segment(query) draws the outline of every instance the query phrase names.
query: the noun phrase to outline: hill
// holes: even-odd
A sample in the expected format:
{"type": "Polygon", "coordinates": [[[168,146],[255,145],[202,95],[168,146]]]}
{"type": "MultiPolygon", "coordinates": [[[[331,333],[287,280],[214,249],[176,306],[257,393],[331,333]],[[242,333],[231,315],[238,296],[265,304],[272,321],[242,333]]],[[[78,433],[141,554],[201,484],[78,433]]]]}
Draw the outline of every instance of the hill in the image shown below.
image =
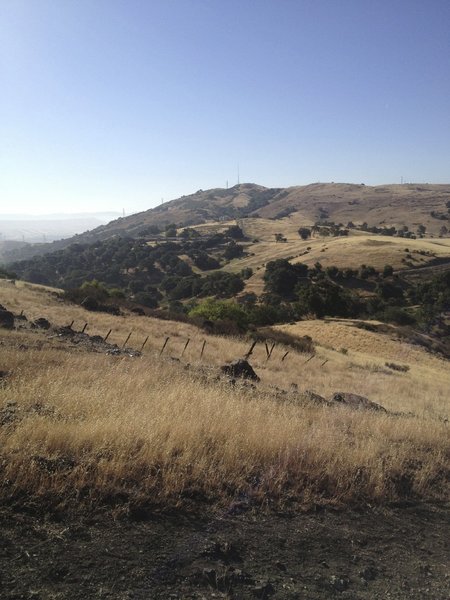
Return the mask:
{"type": "Polygon", "coordinates": [[[310,225],[322,220],[346,224],[350,222],[361,225],[366,222],[369,227],[404,228],[414,231],[422,224],[430,235],[438,236],[443,226],[450,229],[449,222],[450,184],[414,184],[373,186],[333,183],[321,183],[285,188],[266,188],[259,185],[246,183],[227,189],[218,188],[194,193],[166,203],[149,210],[116,220],[79,235],[50,244],[41,244],[5,255],[5,260],[10,261],[64,248],[73,243],[90,243],[117,235],[126,235],[134,238],[151,235],[164,230],[166,226],[173,223],[180,227],[194,226],[209,223],[251,218],[258,218],[277,221],[290,216],[289,223],[296,227],[310,225]]]}
{"type": "Polygon", "coordinates": [[[367,599],[388,596],[398,600],[446,597],[445,552],[449,532],[445,502],[448,497],[448,362],[400,339],[396,326],[388,332],[374,331],[380,323],[345,320],[309,321],[279,327],[287,337],[277,338],[277,330],[267,333],[276,344],[269,359],[263,341],[256,345],[250,359],[260,381],[247,381],[221,375],[220,366],[248,352],[251,339],[211,335],[190,324],[140,317],[124,311],[122,315],[89,312],[60,298],[60,290],[0,280],[0,303],[15,314],[13,329],[2,329],[2,362],[0,394],[0,499],[2,594],[7,598],[34,596],[82,598],[102,596],[148,598],[277,598],[289,600],[302,595],[321,600],[337,595],[367,599]],[[360,393],[386,409],[347,405],[331,400],[335,392],[360,393]],[[306,334],[313,338],[305,353],[291,344],[306,334]]]}

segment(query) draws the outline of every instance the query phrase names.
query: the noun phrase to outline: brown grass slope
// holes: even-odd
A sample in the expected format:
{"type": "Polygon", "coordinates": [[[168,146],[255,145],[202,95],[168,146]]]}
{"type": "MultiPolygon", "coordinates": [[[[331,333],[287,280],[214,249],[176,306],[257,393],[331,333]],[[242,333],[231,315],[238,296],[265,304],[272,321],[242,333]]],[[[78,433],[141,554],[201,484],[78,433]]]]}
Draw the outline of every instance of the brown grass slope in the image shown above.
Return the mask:
{"type": "Polygon", "coordinates": [[[303,186],[296,186],[288,188],[267,188],[254,184],[241,184],[229,189],[218,188],[204,191],[200,190],[193,194],[171,201],[152,209],[114,221],[93,231],[92,234],[106,236],[123,231],[133,234],[143,225],[163,225],[173,223],[186,226],[222,219],[228,220],[237,216],[236,209],[250,208],[252,202],[262,204],[248,211],[248,216],[274,219],[283,209],[292,208],[298,212],[296,220],[303,224],[311,224],[318,220],[320,208],[328,212],[330,220],[346,223],[351,220],[358,224],[367,221],[369,225],[401,226],[406,225],[415,230],[418,224],[424,224],[431,233],[438,233],[443,221],[431,217],[430,211],[447,213],[446,202],[450,200],[450,184],[433,184],[417,185],[413,184],[373,186],[333,183],[319,183],[303,186]]]}
{"type": "Polygon", "coordinates": [[[267,362],[264,347],[257,346],[251,361],[262,381],[254,388],[217,379],[219,364],[243,355],[249,344],[244,340],[208,336],[188,325],[150,319],[86,313],[82,308],[60,302],[50,289],[1,283],[0,302],[16,313],[23,309],[30,320],[42,315],[59,326],[74,320],[77,330],[88,319],[90,333],[102,335],[113,328],[112,339],[121,345],[131,328],[134,332],[129,345],[138,347],[147,335],[151,337],[141,357],[112,356],[73,344],[50,333],[33,330],[1,331],[1,369],[10,372],[0,388],[0,460],[1,480],[0,495],[3,501],[68,508],[109,503],[125,508],[144,506],[183,506],[197,502],[225,506],[238,500],[248,505],[293,503],[302,507],[320,504],[382,503],[405,498],[446,500],[449,448],[447,416],[450,377],[447,363],[405,343],[385,341],[370,332],[358,331],[358,343],[345,324],[308,324],[299,323],[300,333],[310,333],[319,342],[314,359],[294,351],[281,363],[286,347],[276,347],[272,359],[267,362]],[[303,394],[308,388],[329,397],[334,391],[351,391],[366,395],[391,412],[379,413],[315,404],[303,394]],[[396,356],[410,368],[408,372],[393,372],[383,364],[396,356]],[[165,337],[171,336],[164,356],[158,355],[165,337]],[[188,336],[192,340],[182,359],[181,353],[188,336]],[[208,343],[201,359],[200,348],[204,339],[208,343]],[[295,383],[300,393],[288,391],[291,383],[295,383]]]}
{"type": "MultiPolygon", "coordinates": [[[[321,183],[285,188],[268,188],[256,184],[244,183],[228,189],[218,188],[207,190],[199,190],[193,194],[170,201],[151,209],[119,219],[77,236],[49,244],[40,244],[20,251],[22,256],[53,251],[66,247],[74,242],[89,243],[116,235],[139,236],[145,228],[155,224],[162,229],[171,222],[183,227],[244,217],[279,220],[284,211],[291,211],[291,224],[295,227],[312,224],[326,213],[329,220],[346,224],[349,220],[361,225],[365,220],[370,226],[408,226],[412,232],[422,223],[430,234],[438,235],[441,226],[449,222],[431,217],[431,212],[447,215],[446,202],[450,201],[450,184],[414,184],[371,186],[341,183],[321,183]]],[[[14,256],[5,254],[5,259],[14,261],[14,256]]]]}
{"type": "Polygon", "coordinates": [[[320,208],[328,212],[330,220],[346,223],[351,220],[358,224],[367,221],[369,225],[401,226],[406,225],[415,230],[418,224],[424,224],[430,232],[437,233],[444,222],[430,216],[431,211],[447,213],[446,202],[450,200],[450,184],[416,184],[370,186],[339,183],[319,183],[303,186],[296,186],[288,188],[267,188],[254,184],[241,184],[229,189],[220,188],[197,192],[166,203],[153,209],[121,219],[96,229],[95,232],[103,234],[125,230],[131,233],[142,225],[163,225],[170,223],[193,225],[206,221],[231,218],[236,216],[235,209],[249,207],[252,201],[258,202],[262,205],[249,211],[248,216],[274,219],[283,209],[292,208],[298,212],[298,220],[305,224],[311,224],[318,220],[320,208]]]}

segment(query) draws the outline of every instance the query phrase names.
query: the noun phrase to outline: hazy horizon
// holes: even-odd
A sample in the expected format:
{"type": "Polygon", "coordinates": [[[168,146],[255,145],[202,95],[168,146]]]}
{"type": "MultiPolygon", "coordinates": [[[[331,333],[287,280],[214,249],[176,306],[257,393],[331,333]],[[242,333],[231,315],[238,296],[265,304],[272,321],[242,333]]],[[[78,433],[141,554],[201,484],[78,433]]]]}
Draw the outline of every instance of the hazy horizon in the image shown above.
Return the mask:
{"type": "Polygon", "coordinates": [[[368,0],[259,2],[179,0],[144,3],[133,0],[125,4],[117,0],[81,0],[75,2],[7,0],[0,5],[0,69],[3,92],[0,101],[0,213],[31,214],[104,212],[135,213],[201,189],[232,187],[239,180],[276,188],[335,181],[373,185],[406,182],[444,184],[448,183],[450,113],[447,99],[450,95],[450,40],[448,33],[450,2],[407,0],[376,4],[368,0]]]}

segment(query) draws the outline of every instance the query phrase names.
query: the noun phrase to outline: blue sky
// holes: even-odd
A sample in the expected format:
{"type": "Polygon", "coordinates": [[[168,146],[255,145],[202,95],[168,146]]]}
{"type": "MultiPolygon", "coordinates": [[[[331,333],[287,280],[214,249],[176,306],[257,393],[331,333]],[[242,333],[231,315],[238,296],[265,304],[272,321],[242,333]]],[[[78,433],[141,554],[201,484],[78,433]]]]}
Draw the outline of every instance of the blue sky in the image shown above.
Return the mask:
{"type": "Polygon", "coordinates": [[[0,0],[0,212],[75,212],[89,210],[141,210],[197,190],[236,184],[238,163],[241,181],[279,187],[321,181],[339,181],[376,184],[406,181],[438,183],[450,182],[450,0],[28,0],[0,0]]]}

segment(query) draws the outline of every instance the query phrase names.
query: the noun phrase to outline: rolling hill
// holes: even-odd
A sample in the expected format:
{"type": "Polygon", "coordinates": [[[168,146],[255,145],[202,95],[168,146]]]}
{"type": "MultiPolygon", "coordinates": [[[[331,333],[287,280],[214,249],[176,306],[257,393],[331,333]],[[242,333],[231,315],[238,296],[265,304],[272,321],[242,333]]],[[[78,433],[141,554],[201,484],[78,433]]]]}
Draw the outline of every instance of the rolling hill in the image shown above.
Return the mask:
{"type": "MultiPolygon", "coordinates": [[[[339,183],[321,183],[285,188],[267,188],[255,184],[245,183],[226,189],[220,188],[198,191],[148,210],[115,220],[79,235],[49,244],[32,245],[4,255],[4,260],[11,261],[64,248],[73,243],[90,243],[117,235],[125,235],[135,238],[161,230],[173,222],[179,227],[196,226],[239,219],[260,219],[270,230],[276,227],[277,221],[282,220],[293,229],[323,220],[346,224],[351,221],[356,224],[381,227],[406,227],[413,231],[420,225],[424,226],[428,234],[438,236],[443,226],[450,228],[449,222],[450,184],[413,184],[373,186],[339,183]]],[[[259,227],[263,235],[266,227],[259,227]]]]}

